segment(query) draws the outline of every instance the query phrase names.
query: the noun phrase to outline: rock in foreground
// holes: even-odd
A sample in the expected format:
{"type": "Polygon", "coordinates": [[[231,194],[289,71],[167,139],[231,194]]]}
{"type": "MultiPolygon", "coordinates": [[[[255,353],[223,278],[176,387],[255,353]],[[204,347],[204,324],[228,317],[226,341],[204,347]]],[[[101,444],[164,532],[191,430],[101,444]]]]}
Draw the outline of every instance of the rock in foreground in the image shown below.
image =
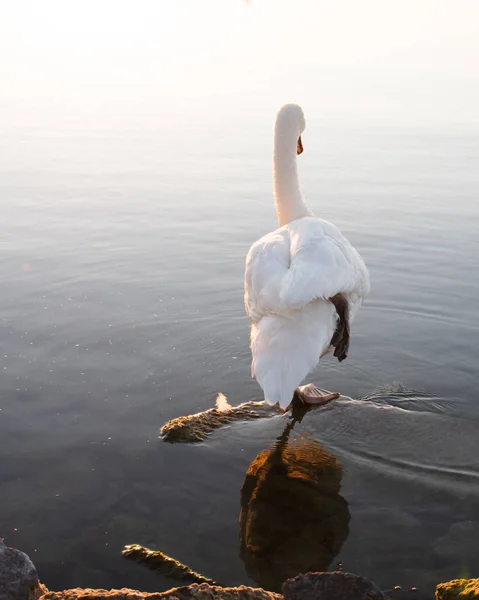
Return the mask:
{"type": "MultiPolygon", "coordinates": [[[[126,589],[112,590],[74,589],[57,592],[46,592],[40,600],[283,600],[283,596],[273,592],[269,592],[262,589],[243,586],[235,587],[227,587],[213,586],[206,584],[193,584],[189,586],[174,588],[165,592],[149,593],[126,589]]],[[[284,600],[387,600],[387,598],[375,584],[365,578],[347,573],[337,572],[333,573],[310,573],[288,580],[283,586],[284,600]]]]}
{"type": "MultiPolygon", "coordinates": [[[[21,551],[6,547],[0,539],[0,600],[387,600],[387,598],[374,583],[363,577],[341,572],[309,573],[287,580],[283,587],[283,595],[261,589],[244,586],[234,587],[223,587],[206,583],[194,583],[188,586],[174,588],[164,592],[149,593],[125,588],[113,590],[78,588],[55,592],[48,590],[39,583],[37,572],[31,560],[21,551]]],[[[441,600],[449,600],[453,598],[474,598],[478,596],[455,596],[445,595],[437,597],[441,600]]]]}
{"type": "Polygon", "coordinates": [[[192,583],[206,583],[212,585],[218,585],[215,581],[211,580],[192,570],[192,569],[160,551],[154,551],[137,544],[125,545],[122,555],[128,558],[132,558],[138,562],[143,563],[151,569],[162,573],[167,576],[177,580],[188,580],[192,583]]]}
{"type": "Polygon", "coordinates": [[[205,584],[194,584],[184,587],[174,588],[166,592],[148,593],[124,588],[117,590],[72,589],[59,592],[46,592],[40,600],[281,600],[281,596],[277,594],[244,586],[227,588],[205,584]]]}
{"type": "Polygon", "coordinates": [[[37,572],[35,567],[27,555],[20,551],[6,546],[1,538],[0,540],[0,600],[37,600],[43,593],[44,589],[39,582],[37,572]]]}
{"type": "Polygon", "coordinates": [[[439,584],[436,589],[436,600],[479,600],[479,579],[458,579],[445,583],[439,584]]]}
{"type": "Polygon", "coordinates": [[[340,572],[326,572],[322,573],[310,573],[287,580],[283,586],[283,594],[284,600],[388,600],[386,595],[371,581],[363,577],[348,573],[340,572]]]}

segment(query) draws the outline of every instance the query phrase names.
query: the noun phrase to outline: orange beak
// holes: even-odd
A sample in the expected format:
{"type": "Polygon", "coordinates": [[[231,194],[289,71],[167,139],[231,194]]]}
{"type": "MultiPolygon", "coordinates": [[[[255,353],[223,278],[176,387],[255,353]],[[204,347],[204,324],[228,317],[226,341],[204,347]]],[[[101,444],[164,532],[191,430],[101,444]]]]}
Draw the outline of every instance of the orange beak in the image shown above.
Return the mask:
{"type": "Polygon", "coordinates": [[[301,137],[300,135],[297,142],[297,155],[300,155],[303,151],[303,147],[301,137]]]}

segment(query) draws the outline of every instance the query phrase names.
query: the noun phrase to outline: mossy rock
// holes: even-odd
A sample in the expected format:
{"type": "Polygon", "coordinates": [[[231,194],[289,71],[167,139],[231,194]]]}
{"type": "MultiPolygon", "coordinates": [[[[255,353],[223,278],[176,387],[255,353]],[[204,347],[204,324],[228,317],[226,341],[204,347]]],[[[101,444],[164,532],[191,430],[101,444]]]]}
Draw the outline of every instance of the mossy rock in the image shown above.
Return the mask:
{"type": "Polygon", "coordinates": [[[258,402],[250,401],[235,407],[228,406],[224,409],[212,408],[202,412],[191,415],[178,417],[166,423],[160,430],[160,439],[166,442],[175,443],[197,443],[205,440],[213,430],[218,429],[235,421],[246,420],[253,420],[270,417],[281,413],[281,410],[276,406],[270,406],[263,402],[258,402]]]}
{"type": "Polygon", "coordinates": [[[151,569],[162,573],[177,580],[188,580],[192,582],[201,584],[205,583],[217,586],[216,582],[201,575],[182,563],[158,550],[151,550],[140,545],[136,544],[130,544],[125,546],[122,552],[123,556],[134,559],[138,562],[143,563],[151,569]]]}
{"type": "Polygon", "coordinates": [[[149,593],[125,588],[109,590],[97,589],[79,588],[55,592],[47,591],[39,600],[282,600],[281,596],[259,589],[255,589],[244,586],[226,588],[204,584],[193,584],[186,587],[174,588],[164,592],[157,592],[149,593]]]}
{"type": "Polygon", "coordinates": [[[457,579],[448,582],[439,584],[436,589],[436,600],[472,600],[479,599],[479,579],[457,579]]]}
{"type": "Polygon", "coordinates": [[[259,453],[249,466],[241,491],[240,536],[240,554],[248,573],[257,584],[266,589],[279,592],[284,581],[302,572],[313,571],[325,571],[339,552],[348,535],[350,515],[347,502],[340,494],[342,469],[338,459],[315,441],[307,437],[300,436],[290,441],[280,443],[272,448],[259,453]]]}

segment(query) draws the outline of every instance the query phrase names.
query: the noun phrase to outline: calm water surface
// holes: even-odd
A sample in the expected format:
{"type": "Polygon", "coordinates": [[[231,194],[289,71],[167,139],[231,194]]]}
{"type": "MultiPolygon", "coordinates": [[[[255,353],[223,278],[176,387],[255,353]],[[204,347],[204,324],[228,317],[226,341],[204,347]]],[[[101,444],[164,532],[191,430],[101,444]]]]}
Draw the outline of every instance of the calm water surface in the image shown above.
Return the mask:
{"type": "Polygon", "coordinates": [[[441,579],[479,573],[479,426],[478,377],[479,132],[457,127],[412,129],[381,125],[308,122],[300,165],[303,189],[316,213],[336,223],[361,252],[371,271],[372,292],[354,324],[351,354],[344,364],[325,358],[311,380],[357,399],[379,390],[371,399],[339,402],[309,413],[291,430],[279,464],[273,446],[287,424],[285,417],[218,430],[204,445],[168,445],[157,440],[158,428],[169,419],[211,407],[219,390],[234,404],[262,396],[251,376],[248,331],[242,297],[243,260],[251,242],[276,226],[271,196],[271,129],[268,123],[218,121],[198,126],[104,127],[10,128],[0,140],[1,276],[0,535],[32,556],[46,585],[54,589],[78,586],[165,589],[176,583],[121,558],[123,544],[136,543],[158,548],[224,584],[256,584],[275,589],[288,569],[332,568],[341,560],[346,570],[369,576],[384,588],[416,586],[428,595],[441,579]],[[285,484],[285,462],[307,480],[322,473],[305,502],[296,487],[285,484]],[[248,536],[265,550],[262,556],[252,554],[245,541],[248,536]],[[251,492],[264,474],[259,502],[251,492]],[[244,531],[250,514],[252,531],[244,531]]]}

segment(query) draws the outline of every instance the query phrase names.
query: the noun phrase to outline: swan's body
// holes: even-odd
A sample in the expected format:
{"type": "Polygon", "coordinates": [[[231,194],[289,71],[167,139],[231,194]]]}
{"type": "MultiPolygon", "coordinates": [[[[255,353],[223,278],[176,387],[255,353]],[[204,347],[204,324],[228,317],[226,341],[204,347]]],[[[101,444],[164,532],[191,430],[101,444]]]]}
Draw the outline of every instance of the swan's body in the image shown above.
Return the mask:
{"type": "Polygon", "coordinates": [[[263,389],[266,402],[287,408],[297,388],[309,372],[317,365],[319,358],[329,351],[335,342],[336,350],[343,343],[345,351],[336,355],[341,360],[346,357],[349,340],[349,326],[362,302],[369,292],[369,273],[360,255],[333,224],[315,217],[304,202],[299,186],[296,164],[296,151],[302,151],[300,136],[305,126],[302,110],[296,105],[287,105],[279,111],[275,128],[274,161],[274,180],[275,200],[280,228],[264,236],[252,245],[247,256],[245,276],[245,307],[251,322],[252,372],[263,389]],[[347,330],[347,342],[338,342],[340,325],[347,330]],[[342,302],[346,301],[346,311],[341,322],[337,298],[342,302]]]}

